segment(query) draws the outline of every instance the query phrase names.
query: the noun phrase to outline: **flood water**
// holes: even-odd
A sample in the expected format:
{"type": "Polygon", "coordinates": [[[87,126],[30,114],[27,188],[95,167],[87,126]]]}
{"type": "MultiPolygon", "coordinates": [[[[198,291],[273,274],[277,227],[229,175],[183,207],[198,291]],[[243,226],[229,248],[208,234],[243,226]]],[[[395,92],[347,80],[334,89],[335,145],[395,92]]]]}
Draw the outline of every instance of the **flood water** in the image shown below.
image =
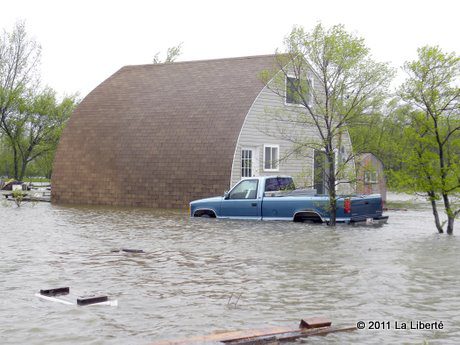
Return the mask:
{"type": "Polygon", "coordinates": [[[2,202],[0,209],[0,343],[5,344],[147,344],[155,340],[207,334],[215,332],[262,327],[271,325],[296,326],[301,318],[323,315],[331,319],[334,325],[350,326],[361,320],[366,322],[366,329],[309,338],[308,344],[400,344],[458,344],[460,340],[460,241],[458,236],[437,235],[429,209],[389,212],[390,222],[383,227],[361,226],[339,226],[333,229],[326,226],[279,222],[230,221],[207,219],[190,219],[185,212],[95,207],[68,207],[45,204],[23,204],[19,209],[12,203],[2,202]],[[102,293],[118,300],[118,307],[100,306],[77,307],[41,300],[33,295],[41,289],[66,286],[81,294],[102,293]],[[410,323],[443,321],[443,330],[425,330],[395,329],[395,324],[410,323]],[[390,329],[368,330],[369,321],[390,321],[390,329]],[[111,251],[120,248],[143,249],[144,255],[111,251]]]}

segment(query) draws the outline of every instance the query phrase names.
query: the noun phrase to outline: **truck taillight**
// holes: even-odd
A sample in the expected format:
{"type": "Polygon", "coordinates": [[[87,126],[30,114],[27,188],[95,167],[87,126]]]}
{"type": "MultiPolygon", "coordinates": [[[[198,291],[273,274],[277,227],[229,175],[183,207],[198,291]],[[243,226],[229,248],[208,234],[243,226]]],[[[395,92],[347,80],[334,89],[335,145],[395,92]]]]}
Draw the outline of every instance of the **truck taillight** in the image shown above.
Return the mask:
{"type": "Polygon", "coordinates": [[[351,213],[351,200],[349,198],[345,198],[347,199],[344,199],[344,213],[349,214],[347,213],[351,213]]]}

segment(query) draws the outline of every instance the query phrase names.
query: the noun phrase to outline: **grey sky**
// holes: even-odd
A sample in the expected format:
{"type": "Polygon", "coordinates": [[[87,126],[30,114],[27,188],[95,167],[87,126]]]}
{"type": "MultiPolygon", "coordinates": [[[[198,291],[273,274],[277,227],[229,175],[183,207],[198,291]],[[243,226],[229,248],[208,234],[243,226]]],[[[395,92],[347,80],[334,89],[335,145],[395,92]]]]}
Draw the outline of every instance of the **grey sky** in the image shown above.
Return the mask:
{"type": "Polygon", "coordinates": [[[17,20],[25,20],[28,31],[43,47],[41,71],[44,83],[52,87],[62,94],[78,92],[84,96],[105,79],[124,65],[151,63],[156,52],[164,53],[168,47],[183,42],[183,53],[179,60],[208,59],[273,53],[277,47],[281,47],[283,38],[296,23],[310,29],[319,21],[328,26],[340,23],[345,24],[346,29],[364,37],[375,58],[380,61],[390,61],[394,67],[400,67],[405,60],[416,58],[416,48],[426,44],[436,44],[445,50],[460,53],[460,37],[459,22],[460,4],[459,0],[415,1],[394,0],[378,1],[347,0],[343,1],[271,1],[232,0],[228,1],[155,1],[133,0],[128,1],[88,0],[71,1],[33,0],[4,1],[0,9],[0,28],[10,30],[17,20]]]}

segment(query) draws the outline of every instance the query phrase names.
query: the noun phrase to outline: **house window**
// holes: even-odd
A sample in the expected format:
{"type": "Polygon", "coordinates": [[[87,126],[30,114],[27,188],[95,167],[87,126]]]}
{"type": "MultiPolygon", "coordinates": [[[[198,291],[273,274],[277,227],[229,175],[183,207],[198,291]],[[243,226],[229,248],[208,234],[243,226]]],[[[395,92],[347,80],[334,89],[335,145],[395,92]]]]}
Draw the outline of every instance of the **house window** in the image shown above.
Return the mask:
{"type": "Polygon", "coordinates": [[[252,172],[253,154],[252,150],[248,149],[242,149],[241,162],[242,165],[241,170],[241,176],[244,177],[252,177],[252,172]]]}
{"type": "Polygon", "coordinates": [[[346,151],[344,146],[341,146],[340,149],[340,160],[339,160],[342,164],[346,164],[347,162],[347,156],[346,151]]]}
{"type": "Polygon", "coordinates": [[[373,171],[366,171],[364,174],[364,182],[370,184],[374,184],[378,183],[377,174],[377,172],[373,171]]]}
{"type": "Polygon", "coordinates": [[[264,170],[267,171],[278,171],[279,169],[279,145],[264,145],[264,170]]]}
{"type": "Polygon", "coordinates": [[[309,78],[304,80],[295,77],[287,76],[286,79],[286,104],[304,104],[305,100],[309,105],[311,101],[311,91],[313,80],[309,78]]]}

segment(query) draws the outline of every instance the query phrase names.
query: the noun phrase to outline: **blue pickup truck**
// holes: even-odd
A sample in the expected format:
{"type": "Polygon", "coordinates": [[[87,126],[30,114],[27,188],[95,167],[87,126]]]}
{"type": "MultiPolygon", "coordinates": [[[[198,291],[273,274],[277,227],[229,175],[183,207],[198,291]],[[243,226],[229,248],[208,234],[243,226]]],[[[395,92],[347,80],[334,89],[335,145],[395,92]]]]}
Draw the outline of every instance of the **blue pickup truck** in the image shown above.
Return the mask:
{"type": "MultiPolygon", "coordinates": [[[[292,177],[270,176],[244,178],[228,192],[221,196],[191,201],[190,206],[190,216],[196,217],[267,220],[288,220],[302,222],[306,221],[318,223],[329,222],[329,216],[328,208],[329,200],[328,195],[315,195],[313,190],[295,189],[292,177]]],[[[342,196],[337,198],[337,208],[336,221],[348,223],[364,221],[370,223],[386,223],[388,216],[382,216],[382,199],[379,194],[369,195],[342,196]]]]}

